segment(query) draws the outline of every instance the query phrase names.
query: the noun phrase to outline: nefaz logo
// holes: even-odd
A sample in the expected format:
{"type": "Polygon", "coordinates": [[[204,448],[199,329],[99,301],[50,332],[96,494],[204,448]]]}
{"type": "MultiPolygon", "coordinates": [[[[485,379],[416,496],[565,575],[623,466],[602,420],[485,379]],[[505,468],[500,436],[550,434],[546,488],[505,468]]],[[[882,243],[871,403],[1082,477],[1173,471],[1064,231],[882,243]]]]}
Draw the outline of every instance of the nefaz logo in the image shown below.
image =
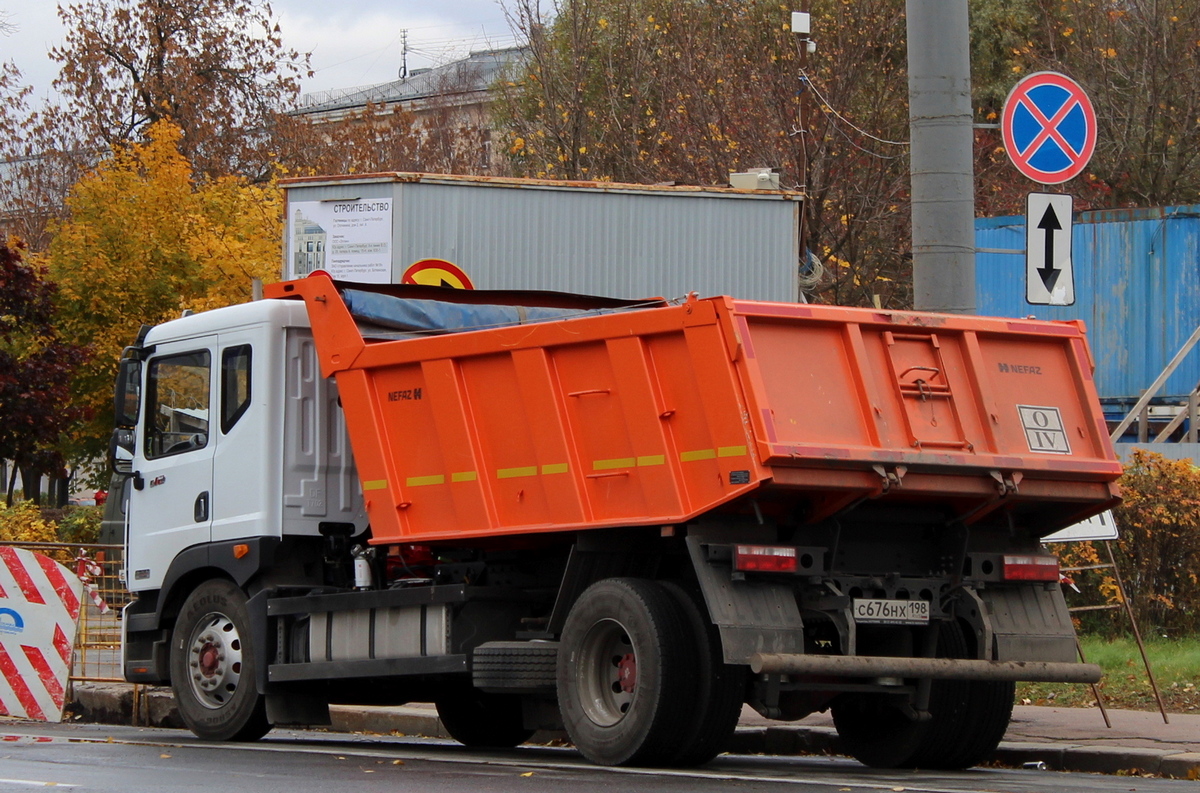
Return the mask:
{"type": "Polygon", "coordinates": [[[422,388],[410,389],[393,391],[387,392],[387,398],[389,402],[420,400],[422,399],[422,388]]]}
{"type": "Polygon", "coordinates": [[[1017,405],[1030,452],[1057,454],[1070,454],[1071,452],[1066,431],[1058,408],[1037,406],[1017,405]]]}
{"type": "Polygon", "coordinates": [[[13,635],[23,633],[25,626],[25,622],[21,615],[16,611],[10,608],[0,608],[0,635],[13,635]]]}
{"type": "Polygon", "coordinates": [[[1042,367],[1029,365],[1018,364],[998,363],[998,368],[1001,373],[1031,374],[1038,375],[1042,375],[1042,367]]]}

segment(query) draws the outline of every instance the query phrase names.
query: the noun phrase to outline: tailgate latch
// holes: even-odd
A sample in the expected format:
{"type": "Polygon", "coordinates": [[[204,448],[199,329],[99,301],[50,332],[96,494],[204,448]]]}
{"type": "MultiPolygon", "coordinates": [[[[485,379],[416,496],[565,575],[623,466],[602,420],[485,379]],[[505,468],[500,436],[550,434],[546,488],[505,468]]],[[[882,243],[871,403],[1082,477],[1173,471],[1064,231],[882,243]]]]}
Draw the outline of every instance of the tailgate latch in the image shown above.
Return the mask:
{"type": "Polygon", "coordinates": [[[1001,497],[1017,493],[1019,488],[1019,484],[1023,478],[1022,472],[1012,472],[1007,475],[997,470],[993,470],[989,472],[992,478],[996,480],[998,492],[1001,497]]]}
{"type": "Polygon", "coordinates": [[[881,465],[874,465],[873,470],[882,478],[882,489],[881,493],[886,493],[890,491],[892,487],[898,488],[902,486],[902,480],[907,470],[907,466],[897,466],[890,470],[881,465]]]}

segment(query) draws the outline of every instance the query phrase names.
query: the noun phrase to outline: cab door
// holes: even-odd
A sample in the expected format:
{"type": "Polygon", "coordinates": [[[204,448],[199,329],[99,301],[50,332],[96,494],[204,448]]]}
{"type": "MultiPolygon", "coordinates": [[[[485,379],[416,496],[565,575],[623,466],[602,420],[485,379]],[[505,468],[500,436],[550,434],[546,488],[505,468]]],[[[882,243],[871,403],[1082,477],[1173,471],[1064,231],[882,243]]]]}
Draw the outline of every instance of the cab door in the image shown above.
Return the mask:
{"type": "Polygon", "coordinates": [[[127,582],[131,591],[160,588],[169,563],[185,548],[210,542],[213,506],[213,459],[217,437],[211,430],[215,385],[213,374],[216,344],[216,336],[158,345],[145,365],[145,384],[141,418],[133,463],[133,488],[130,495],[127,582]]]}

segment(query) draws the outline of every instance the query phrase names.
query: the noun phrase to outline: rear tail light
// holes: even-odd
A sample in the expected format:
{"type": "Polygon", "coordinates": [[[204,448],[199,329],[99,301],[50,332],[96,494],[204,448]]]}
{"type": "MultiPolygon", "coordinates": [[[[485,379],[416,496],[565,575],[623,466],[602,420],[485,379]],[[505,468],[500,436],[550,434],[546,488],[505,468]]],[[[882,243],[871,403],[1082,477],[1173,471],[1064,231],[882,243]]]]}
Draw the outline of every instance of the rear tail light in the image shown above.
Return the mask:
{"type": "Polygon", "coordinates": [[[1004,580],[1017,581],[1059,582],[1060,578],[1059,561],[1055,556],[1011,555],[1004,555],[1003,560],[1003,572],[1002,576],[1004,580]]]}
{"type": "Polygon", "coordinates": [[[739,545],[735,547],[734,568],[739,571],[786,572],[796,572],[798,563],[796,551],[794,547],[748,545],[739,545]]]}

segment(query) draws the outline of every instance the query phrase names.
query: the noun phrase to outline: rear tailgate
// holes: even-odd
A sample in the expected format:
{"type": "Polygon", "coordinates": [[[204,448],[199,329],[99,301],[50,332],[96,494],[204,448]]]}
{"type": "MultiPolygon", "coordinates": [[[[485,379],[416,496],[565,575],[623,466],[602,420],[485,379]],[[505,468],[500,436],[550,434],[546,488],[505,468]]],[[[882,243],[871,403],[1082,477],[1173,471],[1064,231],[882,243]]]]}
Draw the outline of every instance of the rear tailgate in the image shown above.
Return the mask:
{"type": "Polygon", "coordinates": [[[978,518],[1005,498],[1013,504],[1032,501],[1049,502],[1041,517],[1029,516],[1040,529],[1083,518],[1114,503],[1121,467],[1114,454],[1099,407],[1082,324],[726,300],[722,310],[745,387],[760,460],[773,469],[775,485],[830,491],[810,518],[824,518],[865,495],[957,499],[956,512],[978,518]]]}

